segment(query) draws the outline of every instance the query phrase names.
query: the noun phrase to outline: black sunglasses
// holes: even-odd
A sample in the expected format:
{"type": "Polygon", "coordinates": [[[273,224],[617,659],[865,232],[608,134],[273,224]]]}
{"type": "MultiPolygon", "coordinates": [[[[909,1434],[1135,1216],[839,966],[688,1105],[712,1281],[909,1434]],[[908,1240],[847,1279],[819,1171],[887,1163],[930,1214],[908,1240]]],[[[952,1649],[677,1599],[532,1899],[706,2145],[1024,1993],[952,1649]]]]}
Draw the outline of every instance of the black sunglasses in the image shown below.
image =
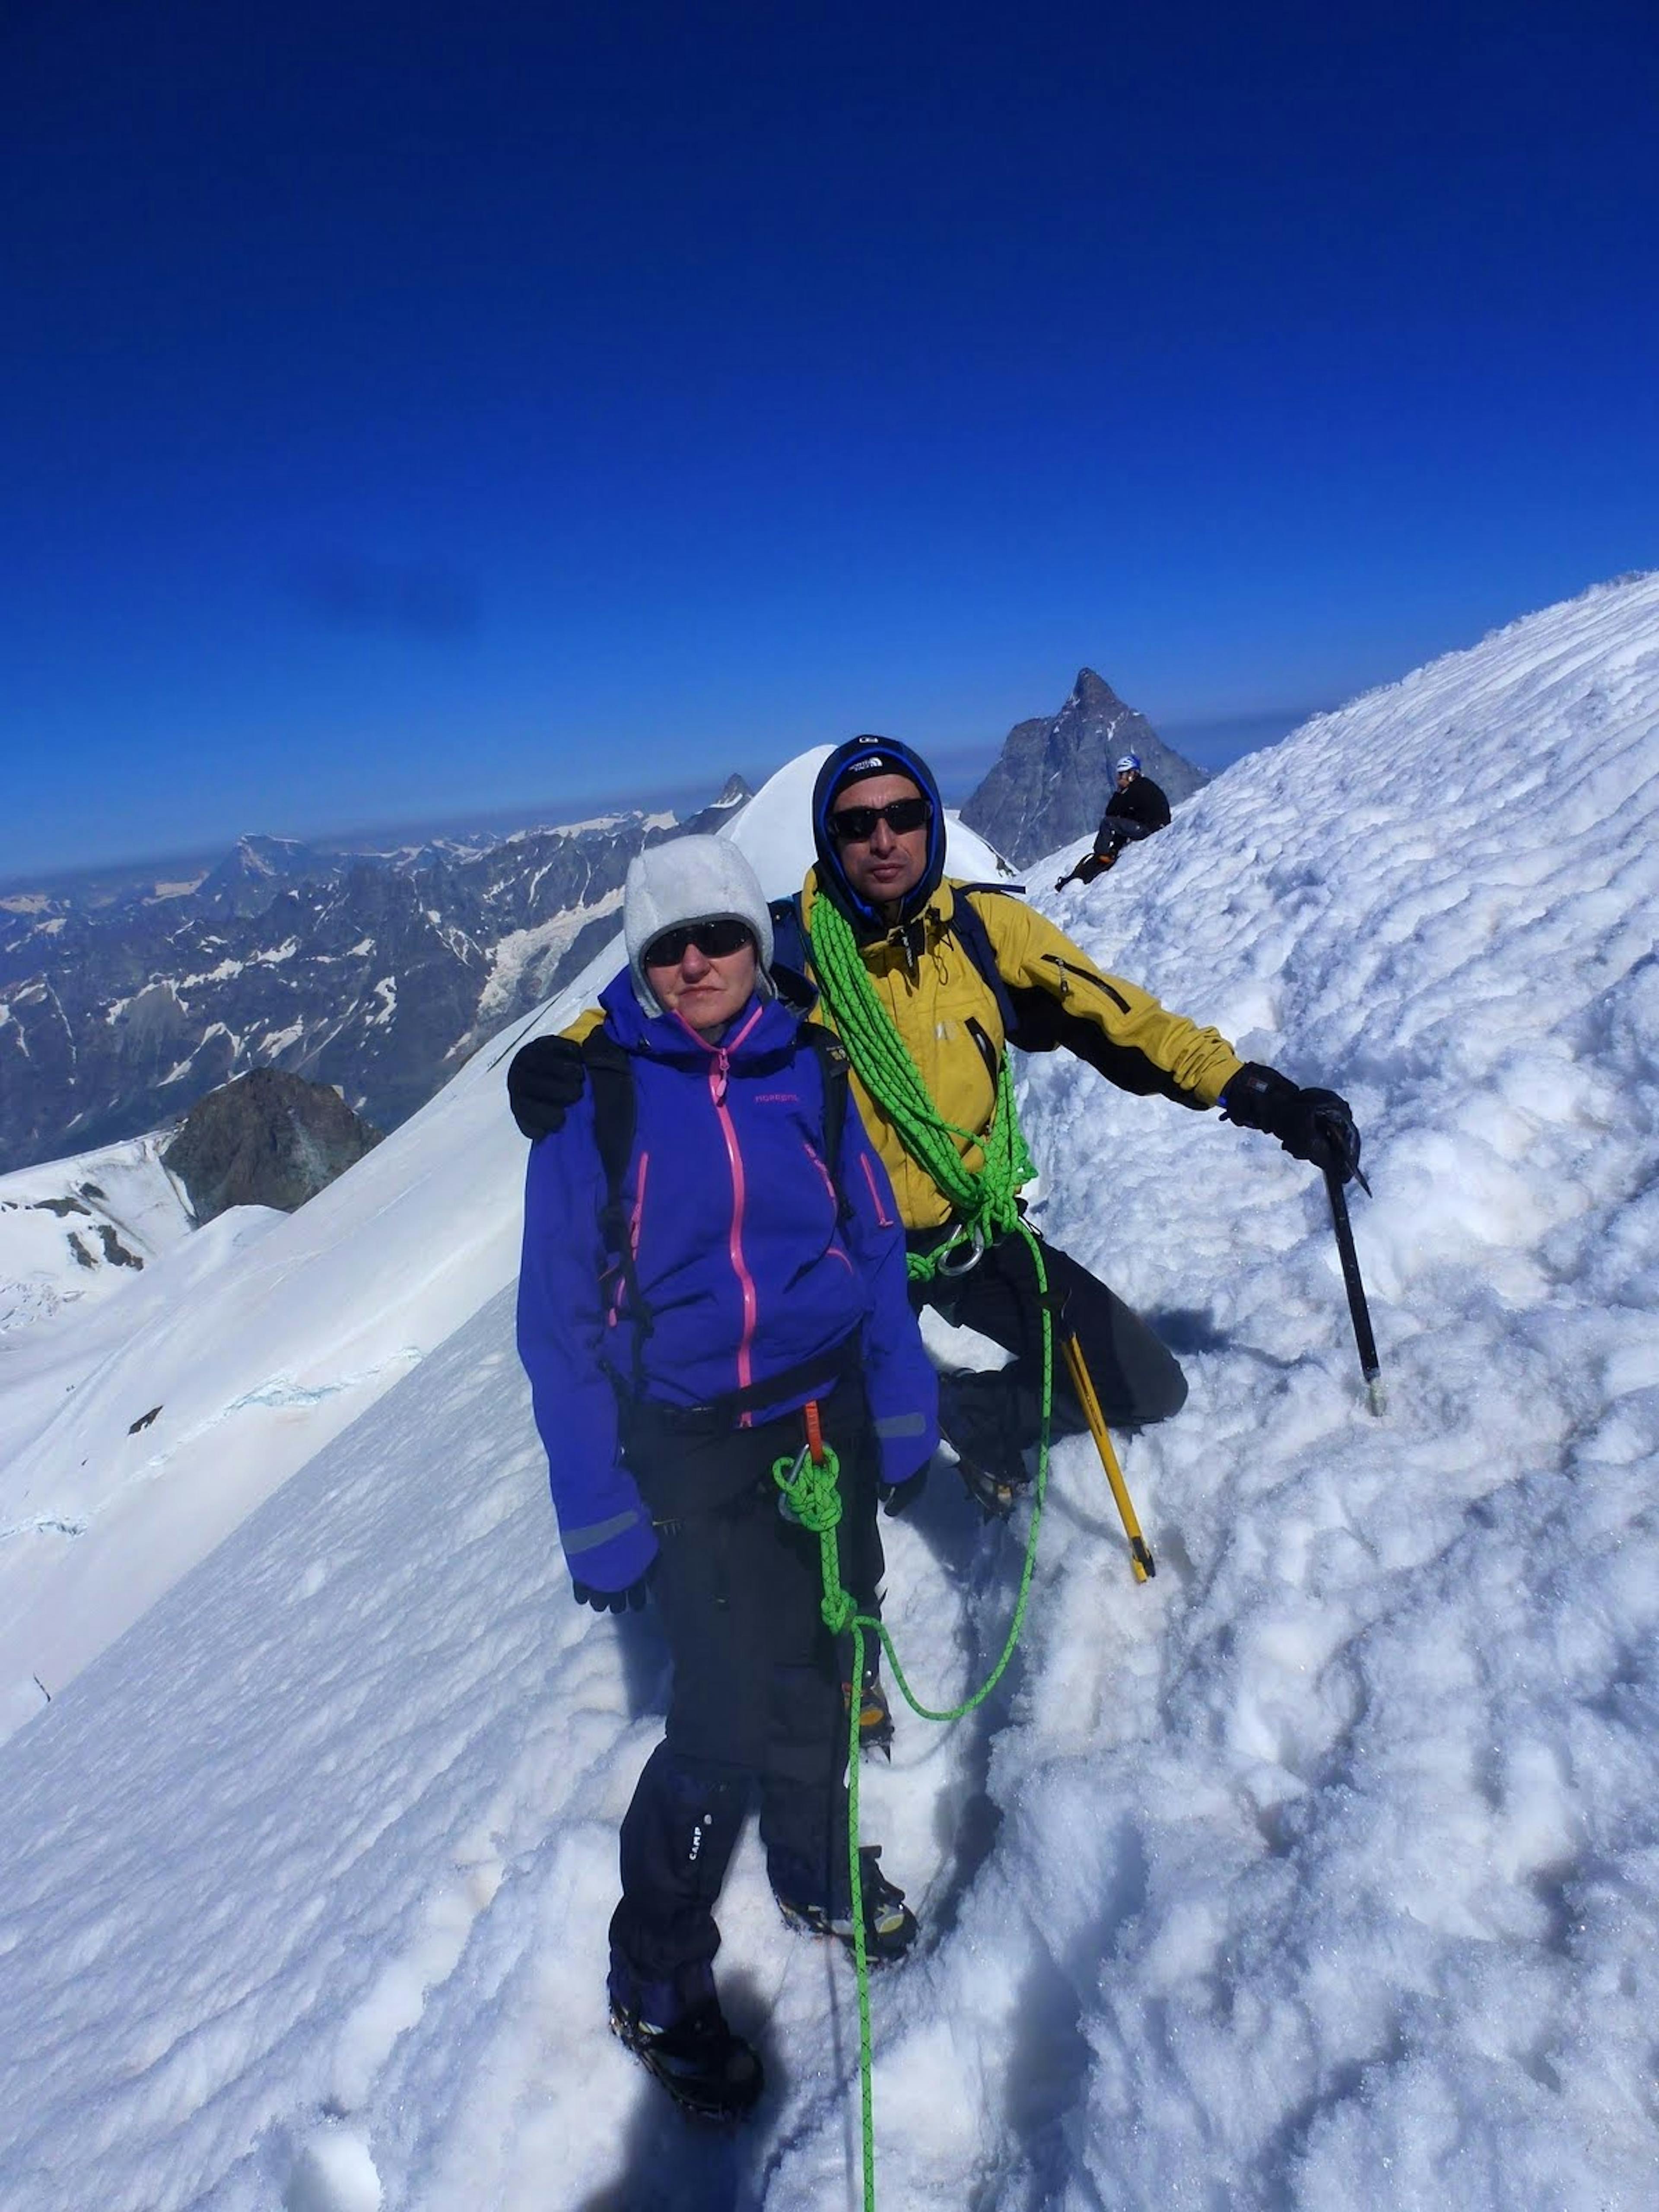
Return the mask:
{"type": "Polygon", "coordinates": [[[898,799],[881,806],[858,805],[839,809],[829,817],[829,830],[836,843],[864,843],[872,836],[878,820],[884,821],[896,836],[915,831],[927,823],[931,812],[930,802],[924,795],[898,799]]]}
{"type": "Polygon", "coordinates": [[[649,943],[641,958],[647,969],[679,966],[689,947],[694,945],[708,959],[727,957],[756,942],[751,929],[743,921],[728,917],[694,922],[666,931],[649,943]]]}

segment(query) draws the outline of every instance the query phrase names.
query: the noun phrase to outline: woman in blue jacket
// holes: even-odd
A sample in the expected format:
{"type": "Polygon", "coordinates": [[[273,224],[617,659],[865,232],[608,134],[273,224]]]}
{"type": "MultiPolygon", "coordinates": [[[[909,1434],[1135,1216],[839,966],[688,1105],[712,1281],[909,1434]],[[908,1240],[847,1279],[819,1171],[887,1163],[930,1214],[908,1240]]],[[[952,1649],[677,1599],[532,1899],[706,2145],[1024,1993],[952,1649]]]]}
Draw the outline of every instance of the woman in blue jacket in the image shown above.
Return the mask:
{"type": "MultiPolygon", "coordinates": [[[[771,924],[757,878],[729,841],[688,836],[651,849],[630,866],[623,903],[629,967],[601,995],[606,1049],[626,1055],[635,1126],[614,1191],[595,1135],[595,1114],[615,1110],[611,1087],[590,1083],[561,1130],[532,1146],[527,1179],[518,1330],[575,1597],[603,1611],[657,1602],[675,1670],[665,1739],[647,1764],[621,1829],[622,1897],[611,1925],[611,2026],[684,2106],[718,2118],[746,2112],[763,2086],[758,2057],[724,2021],[711,1972],[720,1938],[712,1911],[751,1795],[757,1790],[769,1879],[787,1919],[816,1933],[854,1941],[847,1858],[843,1668],[822,1616],[818,1540],[781,1515],[773,1464],[802,1450],[809,1401],[841,1462],[842,1581],[867,1589],[875,1572],[874,1498],[923,1469],[937,1444],[936,1382],[906,1296],[904,1238],[886,1175],[848,1101],[836,1161],[824,1159],[823,1064],[771,981],[771,924]]],[[[917,1924],[869,1851],[863,1860],[866,1946],[874,1959],[902,1955],[917,1924]]]]}

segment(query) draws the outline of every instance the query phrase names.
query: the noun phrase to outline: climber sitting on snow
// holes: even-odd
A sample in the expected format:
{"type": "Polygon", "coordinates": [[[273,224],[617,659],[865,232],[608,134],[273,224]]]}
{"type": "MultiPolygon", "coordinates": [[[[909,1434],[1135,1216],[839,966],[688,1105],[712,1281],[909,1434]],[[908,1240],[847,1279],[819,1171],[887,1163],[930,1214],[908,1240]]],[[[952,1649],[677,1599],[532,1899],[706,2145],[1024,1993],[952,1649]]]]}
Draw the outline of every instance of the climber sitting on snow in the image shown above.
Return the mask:
{"type": "Polygon", "coordinates": [[[1118,759],[1115,770],[1116,785],[1097,830],[1092,850],[1056,882],[1055,890],[1060,890],[1074,880],[1086,885],[1114,865],[1124,845],[1142,840],[1170,823],[1170,805],[1162,788],[1142,771],[1139,756],[1131,751],[1118,759]]]}
{"type": "MultiPolygon", "coordinates": [[[[797,919],[824,1019],[838,1031],[852,1059],[854,1097],[891,1178],[907,1234],[913,1300],[1005,1346],[1012,1363],[995,1371],[946,1372],[940,1379],[940,1422],[970,1491],[988,1510],[1006,1511],[1029,1476],[1023,1455],[1040,1434],[1044,1335],[1033,1252],[1019,1226],[1016,1189],[1031,1170],[1014,1127],[1006,1047],[1071,1050],[1127,1091],[1157,1095],[1272,1134],[1294,1156],[1352,1175],[1360,1144],[1346,1103],[1329,1090],[1304,1089],[1268,1066],[1243,1062],[1221,1035],[1168,1011],[1137,985],[1106,974],[1035,908],[1009,894],[944,878],[945,822],[936,781],[922,758],[903,744],[870,735],[844,743],[823,765],[813,793],[812,819],[817,859],[796,905],[773,908],[781,930],[797,919]]],[[[1036,1237],[1059,1324],[1077,1339],[1108,1423],[1132,1431],[1176,1413],[1188,1392],[1178,1362],[1122,1300],[1063,1250],[1036,1237]]],[[[538,1038],[523,1047],[509,1069],[509,1095],[520,1127],[531,1136],[558,1124],[585,1080],[578,1048],[565,1039],[538,1038]]],[[[1083,1433],[1087,1418],[1058,1362],[1052,1375],[1052,1433],[1083,1433]]]]}
{"type": "MultiPolygon", "coordinates": [[[[655,1601],[674,1664],[665,1736],[646,1765],[621,1829],[622,1897],[610,1927],[611,2026],[684,2106],[710,2118],[738,2118],[760,2094],[761,2063],[724,2021],[711,1971],[720,1937],[713,1911],[754,1787],[769,1879],[787,1919],[811,1933],[854,1942],[848,1850],[846,1672],[825,1619],[819,1538],[782,1514],[775,1470],[820,1437],[839,1459],[842,1583],[863,1593],[878,1571],[860,1551],[873,1537],[876,1491],[914,1479],[935,1449],[937,1384],[906,1296],[904,1244],[889,1182],[848,1098],[843,1055],[774,992],[771,921],[754,871],[733,842],[692,836],[653,848],[630,863],[623,908],[629,966],[602,994],[603,1023],[586,1042],[588,1091],[529,1156],[518,1334],[576,1599],[612,1613],[655,1601]]],[[[917,1924],[870,1850],[860,1858],[865,1944],[874,1960],[902,1956],[917,1924]]]]}

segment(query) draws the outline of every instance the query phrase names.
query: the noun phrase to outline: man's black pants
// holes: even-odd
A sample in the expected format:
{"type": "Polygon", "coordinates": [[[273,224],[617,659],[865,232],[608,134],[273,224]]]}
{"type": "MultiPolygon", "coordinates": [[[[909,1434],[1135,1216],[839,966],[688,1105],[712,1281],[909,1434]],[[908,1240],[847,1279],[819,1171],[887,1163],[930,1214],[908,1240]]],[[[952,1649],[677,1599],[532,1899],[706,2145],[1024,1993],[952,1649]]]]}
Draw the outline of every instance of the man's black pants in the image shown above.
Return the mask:
{"type": "MultiPolygon", "coordinates": [[[[914,1304],[933,1307],[946,1322],[981,1333],[1015,1354],[1010,1364],[998,1370],[942,1374],[940,1379],[940,1428],[960,1455],[994,1472],[1017,1472],[1024,1449],[1036,1443],[1040,1434],[1042,1370],[1042,1315],[1034,1264],[1024,1238],[1016,1233],[1002,1238],[966,1272],[911,1285],[914,1304]]],[[[1170,1417],[1185,1403],[1188,1384],[1178,1364],[1150,1329],[1116,1295],[1064,1251],[1040,1239],[1054,1316],[1051,1436],[1062,1437],[1084,1432],[1088,1422],[1071,1383],[1060,1346],[1063,1334],[1075,1334],[1107,1423],[1132,1431],[1170,1417]]],[[[913,1232],[908,1240],[911,1250],[932,1249],[946,1231],[913,1232]]]]}
{"type": "MultiPolygon", "coordinates": [[[[841,1652],[823,1620],[819,1539],[781,1515],[773,1463],[802,1449],[805,1424],[798,1413],[744,1430],[697,1435],[645,1418],[629,1425],[628,1459],[648,1506],[672,1492],[676,1516],[655,1522],[660,1549],[651,1589],[673,1658],[673,1681],[665,1740],[648,1759],[621,1827],[622,1898],[611,1923],[612,1995],[663,2027],[713,1989],[709,1968],[720,1941],[713,1911],[752,1796],[758,1791],[760,1828],[773,1890],[793,1904],[842,1911],[847,1893],[847,1723],[841,1652]],[[702,1492],[724,1501],[699,1510],[684,1503],[702,1492]]],[[[821,1405],[823,1434],[840,1458],[842,1582],[861,1598],[876,1572],[865,1548],[874,1538],[875,1443],[860,1380],[848,1375],[821,1405]]]]}

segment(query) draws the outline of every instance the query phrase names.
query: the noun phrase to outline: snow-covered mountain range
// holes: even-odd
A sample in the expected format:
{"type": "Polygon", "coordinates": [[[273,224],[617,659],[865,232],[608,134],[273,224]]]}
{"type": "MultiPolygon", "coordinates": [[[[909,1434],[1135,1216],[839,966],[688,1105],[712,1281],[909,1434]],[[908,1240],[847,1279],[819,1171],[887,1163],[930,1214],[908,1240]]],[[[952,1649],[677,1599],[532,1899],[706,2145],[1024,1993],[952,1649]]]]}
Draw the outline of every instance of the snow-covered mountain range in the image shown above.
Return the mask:
{"type": "MultiPolygon", "coordinates": [[[[1261,1136],[1114,1091],[1069,1059],[1029,1061],[1019,1086],[1044,1226],[1152,1316],[1188,1367],[1188,1407],[1125,1455],[1160,1571],[1138,1589],[1085,1439],[1057,1449],[1021,1656],[989,1702],[950,1729],[901,1713],[893,1765],[865,1774],[866,1828],[923,1918],[920,1954],[875,1986],[875,2103],[879,2201],[1000,2212],[1467,2206],[1474,2212],[1638,2212],[1659,2174],[1651,2068],[1659,1781],[1659,577],[1553,607],[1307,726],[1206,787],[1127,872],[1039,900],[1097,957],[1302,1079],[1334,1082],[1354,1103],[1376,1195],[1354,1205],[1391,1411],[1365,1413],[1321,1185],[1261,1136]]],[[[603,1973],[618,1817],[660,1723],[661,1655],[648,1614],[620,1625],[570,1604],[511,1333],[520,1146],[489,1053],[295,1217],[223,1218],[80,1316],[11,1334],[57,1346],[58,1393],[4,1454],[0,1654],[22,1725],[0,1755],[0,2201],[15,2212],[436,2212],[839,2208],[859,2203],[855,2018],[846,1966],[777,1922],[757,1851],[740,1852],[721,1911],[728,2009],[764,2049],[772,2089],[740,2135],[692,2134],[604,2032],[603,1973]]],[[[1019,1577],[1018,1531],[983,1527],[946,1474],[890,1534],[889,1624],[928,1703],[957,1700],[998,1650],[1019,1577]]],[[[810,758],[774,779],[733,827],[775,891],[799,871],[810,758]]],[[[603,953],[544,1018],[556,1023],[611,964],[603,953]]]]}
{"type": "MultiPolygon", "coordinates": [[[[96,902],[20,891],[0,899],[0,1164],[19,1167],[139,1133],[183,1114],[209,1091],[259,1066],[333,1085],[375,1127],[392,1128],[424,1102],[483,1041],[536,1006],[612,933],[628,860],[675,826],[674,816],[632,813],[464,845],[450,841],[380,853],[323,853],[288,839],[246,836],[214,868],[190,880],[141,883],[96,902]]],[[[736,778],[696,826],[715,828],[748,793],[736,778]]]]}

